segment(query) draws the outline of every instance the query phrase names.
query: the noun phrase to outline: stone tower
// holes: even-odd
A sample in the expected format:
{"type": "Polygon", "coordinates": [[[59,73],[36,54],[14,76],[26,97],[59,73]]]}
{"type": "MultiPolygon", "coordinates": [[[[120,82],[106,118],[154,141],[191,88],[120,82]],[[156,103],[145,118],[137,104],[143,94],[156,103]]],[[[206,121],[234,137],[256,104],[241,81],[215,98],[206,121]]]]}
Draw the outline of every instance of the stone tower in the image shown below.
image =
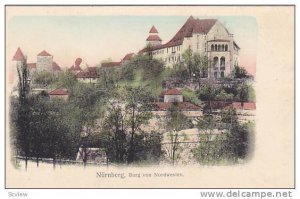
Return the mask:
{"type": "Polygon", "coordinates": [[[160,45],[161,45],[162,39],[158,36],[158,32],[156,28],[154,27],[156,26],[152,26],[152,28],[150,29],[148,38],[146,39],[147,45],[155,46],[160,45]]]}
{"type": "Polygon", "coordinates": [[[45,51],[43,51],[37,55],[37,60],[36,67],[38,71],[44,71],[53,72],[53,56],[47,52],[45,51]]]}

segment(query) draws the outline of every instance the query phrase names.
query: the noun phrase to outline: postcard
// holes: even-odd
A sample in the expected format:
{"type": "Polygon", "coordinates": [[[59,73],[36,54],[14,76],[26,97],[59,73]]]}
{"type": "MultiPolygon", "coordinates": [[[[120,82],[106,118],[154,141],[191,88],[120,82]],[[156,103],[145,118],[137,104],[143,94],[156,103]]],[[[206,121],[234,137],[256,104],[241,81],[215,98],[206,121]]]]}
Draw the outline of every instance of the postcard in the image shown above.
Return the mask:
{"type": "Polygon", "coordinates": [[[294,6],[138,6],[19,6],[7,5],[5,34],[6,82],[6,188],[293,188],[295,171],[294,146],[295,141],[294,122],[294,45],[295,41],[294,6]]]}

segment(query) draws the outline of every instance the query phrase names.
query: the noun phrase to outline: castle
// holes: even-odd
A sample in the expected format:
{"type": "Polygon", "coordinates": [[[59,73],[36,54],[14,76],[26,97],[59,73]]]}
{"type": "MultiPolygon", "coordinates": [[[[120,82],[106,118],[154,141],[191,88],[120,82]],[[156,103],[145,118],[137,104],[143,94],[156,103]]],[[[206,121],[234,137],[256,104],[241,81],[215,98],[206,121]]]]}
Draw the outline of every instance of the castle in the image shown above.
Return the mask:
{"type": "Polygon", "coordinates": [[[171,67],[175,64],[183,61],[183,54],[187,49],[191,49],[193,53],[198,53],[207,56],[211,64],[210,70],[207,75],[216,78],[225,77],[230,75],[234,68],[234,66],[239,66],[239,54],[240,48],[234,40],[233,35],[227,30],[225,26],[216,19],[196,19],[191,16],[168,43],[162,44],[162,41],[155,26],[150,29],[148,38],[146,40],[147,47],[138,52],[140,54],[149,53],[149,50],[153,58],[162,59],[165,63],[167,67],[171,67]]]}

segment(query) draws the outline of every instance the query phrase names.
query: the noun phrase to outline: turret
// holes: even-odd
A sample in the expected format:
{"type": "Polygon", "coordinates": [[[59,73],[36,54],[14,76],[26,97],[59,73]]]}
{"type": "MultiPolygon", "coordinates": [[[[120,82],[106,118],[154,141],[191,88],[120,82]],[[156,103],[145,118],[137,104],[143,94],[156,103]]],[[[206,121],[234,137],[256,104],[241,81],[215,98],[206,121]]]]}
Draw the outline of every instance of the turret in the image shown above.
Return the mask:
{"type": "Polygon", "coordinates": [[[162,39],[158,36],[158,32],[156,28],[154,27],[156,26],[152,26],[152,28],[150,29],[148,38],[146,39],[147,45],[150,44],[148,45],[154,46],[161,45],[162,39]]]}

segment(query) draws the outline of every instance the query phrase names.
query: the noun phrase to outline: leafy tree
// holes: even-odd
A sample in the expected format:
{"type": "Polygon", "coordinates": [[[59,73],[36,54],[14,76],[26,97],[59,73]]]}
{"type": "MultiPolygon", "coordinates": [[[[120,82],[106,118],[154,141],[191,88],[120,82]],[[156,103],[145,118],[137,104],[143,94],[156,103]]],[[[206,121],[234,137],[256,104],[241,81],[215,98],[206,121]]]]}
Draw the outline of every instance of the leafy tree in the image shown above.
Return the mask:
{"type": "Polygon", "coordinates": [[[54,76],[54,74],[47,71],[39,71],[41,72],[37,72],[33,73],[32,78],[33,83],[41,85],[45,87],[50,85],[57,81],[57,78],[55,74],[54,76]]]}
{"type": "Polygon", "coordinates": [[[27,164],[28,158],[30,151],[30,146],[31,132],[29,127],[28,129],[28,127],[30,123],[31,113],[30,109],[29,88],[30,90],[28,78],[29,72],[27,68],[27,62],[25,59],[18,68],[17,66],[18,78],[19,80],[18,85],[19,97],[18,101],[19,103],[17,112],[16,129],[17,133],[16,134],[16,143],[18,147],[20,150],[21,154],[25,156],[25,168],[27,171],[27,164]]]}
{"type": "Polygon", "coordinates": [[[125,107],[126,111],[127,119],[126,123],[129,125],[131,130],[130,135],[129,149],[127,162],[130,163],[134,161],[135,157],[136,151],[134,143],[134,137],[137,131],[141,131],[141,127],[143,124],[147,124],[149,120],[152,116],[152,114],[150,111],[151,106],[150,104],[151,100],[149,97],[149,93],[144,90],[143,88],[139,87],[135,88],[131,87],[125,87],[125,94],[124,92],[125,100],[125,107]]]}
{"type": "Polygon", "coordinates": [[[234,69],[233,73],[235,78],[246,78],[248,77],[247,70],[246,72],[245,68],[237,66],[235,66],[234,69]]]}
{"type": "Polygon", "coordinates": [[[71,71],[67,70],[65,72],[61,73],[60,72],[57,78],[56,87],[66,88],[70,90],[75,86],[78,81],[77,80],[75,76],[71,71]]]}
{"type": "Polygon", "coordinates": [[[165,126],[168,133],[167,136],[170,143],[170,147],[167,151],[167,155],[171,160],[174,167],[176,163],[176,162],[180,157],[182,150],[182,148],[180,144],[182,141],[186,140],[186,135],[183,133],[180,134],[179,131],[189,128],[191,125],[191,123],[185,115],[179,111],[176,105],[172,105],[168,111],[166,117],[165,126]]]}

